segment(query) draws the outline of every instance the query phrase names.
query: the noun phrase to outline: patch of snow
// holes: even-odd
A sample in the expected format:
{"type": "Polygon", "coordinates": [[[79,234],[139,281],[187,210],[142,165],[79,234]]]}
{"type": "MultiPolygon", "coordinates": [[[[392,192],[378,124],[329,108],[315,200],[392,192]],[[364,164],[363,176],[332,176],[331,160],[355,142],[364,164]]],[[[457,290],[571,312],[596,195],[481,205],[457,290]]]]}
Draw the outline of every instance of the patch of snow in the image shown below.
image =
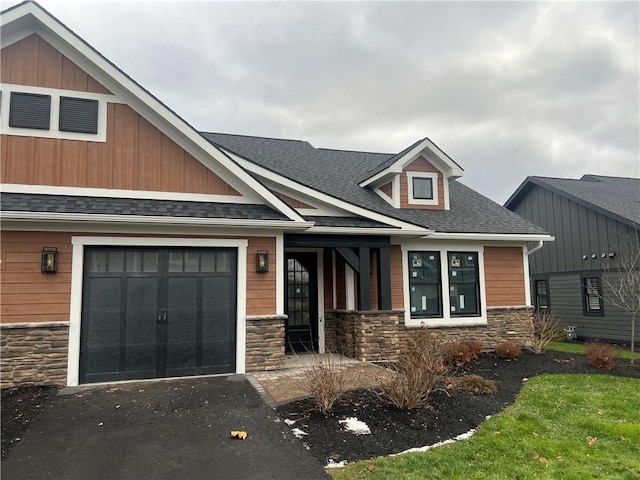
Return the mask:
{"type": "Polygon", "coordinates": [[[331,459],[329,459],[329,463],[324,467],[328,469],[331,468],[341,468],[346,466],[347,462],[347,460],[343,460],[339,462],[335,462],[331,459]]]}
{"type": "Polygon", "coordinates": [[[290,426],[296,423],[296,420],[284,419],[284,423],[285,423],[289,426],[290,426]]]}
{"type": "Polygon", "coordinates": [[[298,428],[294,428],[293,427],[292,432],[298,439],[300,439],[304,436],[308,435],[307,433],[298,428]]]}
{"type": "Polygon", "coordinates": [[[339,420],[338,422],[345,425],[345,430],[352,433],[356,435],[364,435],[371,434],[371,431],[367,424],[359,420],[355,417],[349,417],[344,420],[339,420]]]}
{"type": "Polygon", "coordinates": [[[451,439],[446,440],[430,445],[416,448],[412,448],[401,452],[396,454],[392,454],[389,456],[396,456],[405,454],[410,453],[416,453],[425,452],[433,448],[439,447],[445,445],[457,442],[457,441],[466,440],[470,438],[476,431],[476,429],[472,429],[451,439]]]}

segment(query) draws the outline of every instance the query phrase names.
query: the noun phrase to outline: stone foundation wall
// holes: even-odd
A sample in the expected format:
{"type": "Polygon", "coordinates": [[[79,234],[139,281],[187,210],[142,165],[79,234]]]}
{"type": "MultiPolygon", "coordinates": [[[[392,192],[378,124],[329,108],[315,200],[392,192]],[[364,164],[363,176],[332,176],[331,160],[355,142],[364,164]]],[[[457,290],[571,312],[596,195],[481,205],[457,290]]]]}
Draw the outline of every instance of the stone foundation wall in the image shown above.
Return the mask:
{"type": "Polygon", "coordinates": [[[56,323],[42,324],[35,323],[27,324],[6,324],[0,326],[0,388],[6,388],[21,385],[65,385],[67,377],[68,323],[56,323]]]}
{"type": "MultiPolygon", "coordinates": [[[[335,325],[335,346],[343,350],[336,350],[344,355],[363,361],[397,360],[408,335],[417,330],[415,327],[404,327],[404,311],[380,311],[362,312],[337,310],[326,314],[335,325]]],[[[492,351],[500,341],[511,341],[526,347],[530,346],[533,334],[531,321],[532,309],[526,307],[489,309],[487,313],[488,321],[487,325],[451,327],[431,327],[430,331],[449,340],[470,339],[482,342],[484,351],[492,351]]]]}
{"type": "Polygon", "coordinates": [[[246,371],[262,371],[284,369],[285,349],[285,324],[286,316],[277,315],[279,316],[255,316],[247,317],[246,322],[246,371]]]}

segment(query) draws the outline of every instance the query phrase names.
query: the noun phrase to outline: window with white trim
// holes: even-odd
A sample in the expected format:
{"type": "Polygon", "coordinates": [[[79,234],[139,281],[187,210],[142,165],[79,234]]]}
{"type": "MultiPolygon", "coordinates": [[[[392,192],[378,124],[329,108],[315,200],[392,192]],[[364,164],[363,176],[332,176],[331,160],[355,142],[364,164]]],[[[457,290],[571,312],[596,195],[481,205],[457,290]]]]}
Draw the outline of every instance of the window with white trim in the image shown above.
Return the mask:
{"type": "Polygon", "coordinates": [[[584,276],[582,280],[583,296],[583,314],[588,315],[603,316],[602,285],[600,277],[588,277],[584,276]]]}
{"type": "Polygon", "coordinates": [[[478,260],[478,252],[448,252],[449,288],[450,310],[451,316],[475,316],[479,315],[480,309],[478,260]]]}
{"type": "Polygon", "coordinates": [[[478,317],[482,315],[480,287],[480,278],[479,251],[408,251],[409,291],[410,319],[451,319],[455,323],[461,317],[478,317]],[[448,308],[443,305],[445,297],[449,302],[448,308]]]}
{"type": "Polygon", "coordinates": [[[412,318],[435,317],[440,317],[442,314],[441,285],[440,252],[409,252],[409,272],[410,308],[412,318]]]}
{"type": "Polygon", "coordinates": [[[438,174],[434,172],[407,172],[408,197],[407,201],[409,204],[422,205],[438,205],[438,174]]]}

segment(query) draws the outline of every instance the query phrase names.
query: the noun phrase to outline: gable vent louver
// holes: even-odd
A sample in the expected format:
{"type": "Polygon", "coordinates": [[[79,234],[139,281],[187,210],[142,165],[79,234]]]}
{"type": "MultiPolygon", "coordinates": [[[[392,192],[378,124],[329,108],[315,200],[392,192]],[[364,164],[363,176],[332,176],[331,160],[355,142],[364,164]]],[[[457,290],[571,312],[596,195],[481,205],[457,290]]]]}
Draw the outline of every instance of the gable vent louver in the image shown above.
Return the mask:
{"type": "Polygon", "coordinates": [[[49,130],[50,126],[51,95],[36,94],[16,92],[11,92],[10,106],[9,127],[49,130]]]}
{"type": "Polygon", "coordinates": [[[97,100],[66,97],[60,97],[60,105],[59,128],[62,131],[97,134],[98,128],[98,107],[99,103],[97,100]]]}

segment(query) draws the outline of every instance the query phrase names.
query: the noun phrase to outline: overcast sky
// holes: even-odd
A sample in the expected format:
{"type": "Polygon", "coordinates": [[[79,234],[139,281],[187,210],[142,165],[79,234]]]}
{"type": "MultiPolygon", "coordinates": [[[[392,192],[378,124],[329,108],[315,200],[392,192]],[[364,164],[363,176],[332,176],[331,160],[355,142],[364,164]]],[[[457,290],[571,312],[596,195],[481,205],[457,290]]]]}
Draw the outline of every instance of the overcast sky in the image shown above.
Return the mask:
{"type": "MultiPolygon", "coordinates": [[[[638,2],[451,2],[245,3],[172,1],[84,2],[40,0],[41,5],[199,130],[307,140],[316,147],[396,153],[426,135],[466,170],[462,182],[502,204],[528,175],[578,178],[585,173],[639,177],[640,98],[639,49],[640,15],[638,2]]],[[[3,1],[3,9],[19,2],[3,1]]]]}

